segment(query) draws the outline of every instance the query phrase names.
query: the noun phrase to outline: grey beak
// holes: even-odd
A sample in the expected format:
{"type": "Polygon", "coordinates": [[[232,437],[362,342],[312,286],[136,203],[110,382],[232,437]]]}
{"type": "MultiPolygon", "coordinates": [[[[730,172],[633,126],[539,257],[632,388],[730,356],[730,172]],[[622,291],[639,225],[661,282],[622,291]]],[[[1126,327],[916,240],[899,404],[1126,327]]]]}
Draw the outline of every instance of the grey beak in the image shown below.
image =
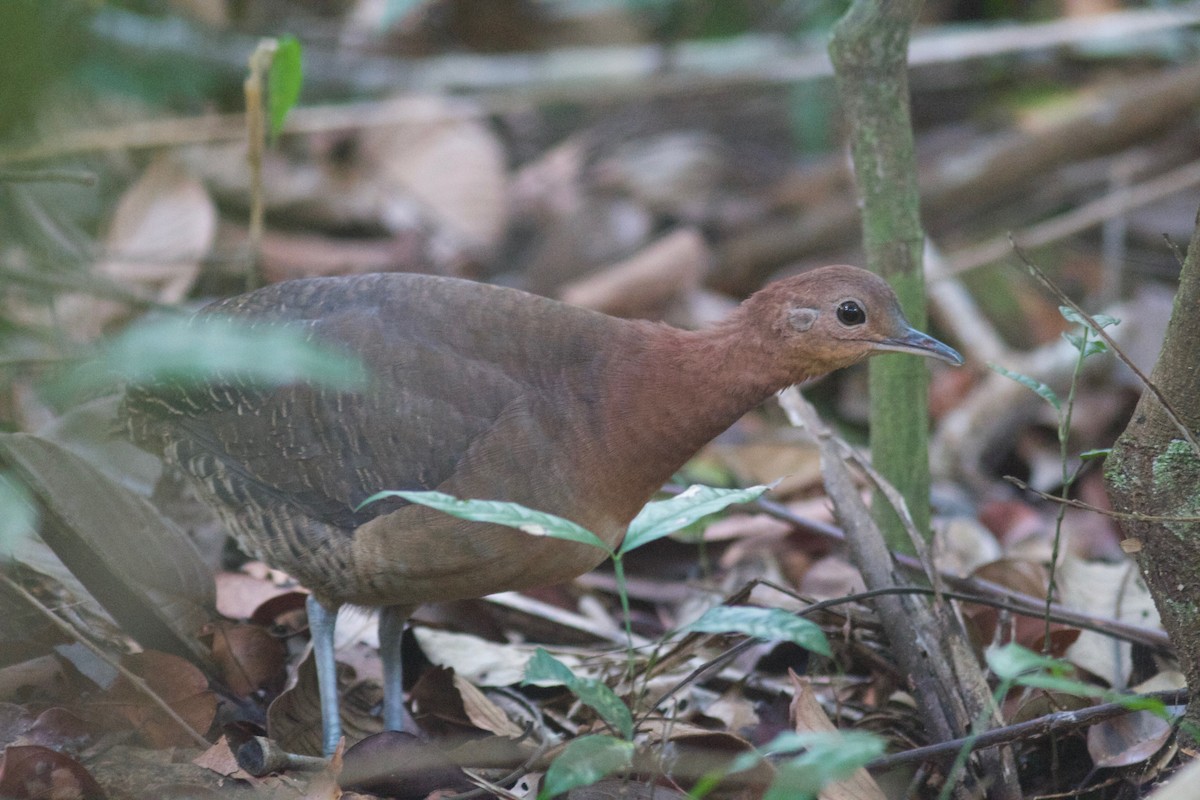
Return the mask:
{"type": "Polygon", "coordinates": [[[909,327],[901,336],[883,340],[875,343],[876,349],[909,353],[915,355],[935,358],[949,363],[955,366],[960,366],[964,363],[964,359],[957,351],[931,336],[913,328],[909,327]]]}

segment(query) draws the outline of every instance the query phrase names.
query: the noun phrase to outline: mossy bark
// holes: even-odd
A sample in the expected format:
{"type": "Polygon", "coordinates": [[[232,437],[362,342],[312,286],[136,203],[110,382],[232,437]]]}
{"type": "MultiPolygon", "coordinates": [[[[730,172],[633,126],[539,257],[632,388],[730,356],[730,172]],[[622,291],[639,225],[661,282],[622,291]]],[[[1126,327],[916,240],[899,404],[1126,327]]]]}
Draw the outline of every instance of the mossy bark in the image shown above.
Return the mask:
{"type": "MultiPolygon", "coordinates": [[[[849,130],[857,185],[862,204],[864,243],[867,267],[886,278],[896,290],[910,323],[924,329],[926,318],[922,257],[924,237],[921,225],[907,76],[907,54],[910,30],[922,3],[916,0],[858,0],[837,24],[829,48],[845,121],[849,130]]],[[[885,355],[870,361],[870,420],[873,465],[903,494],[918,529],[928,533],[930,523],[927,412],[928,371],[924,359],[908,355],[885,355]]],[[[874,514],[891,547],[908,552],[914,550],[897,516],[882,497],[876,497],[874,514]]]]}
{"type": "MultiPolygon", "coordinates": [[[[1161,520],[1165,517],[1200,517],[1200,456],[1148,390],[1142,396],[1125,431],[1116,442],[1106,464],[1105,477],[1111,500],[1116,511],[1161,519],[1125,519],[1120,523],[1127,537],[1140,543],[1138,564],[1161,615],[1164,627],[1176,648],[1191,692],[1187,715],[1191,723],[1200,724],[1200,522],[1161,520]]],[[[1200,219],[1187,253],[1162,350],[1150,378],[1194,437],[1200,426],[1200,219]]]]}

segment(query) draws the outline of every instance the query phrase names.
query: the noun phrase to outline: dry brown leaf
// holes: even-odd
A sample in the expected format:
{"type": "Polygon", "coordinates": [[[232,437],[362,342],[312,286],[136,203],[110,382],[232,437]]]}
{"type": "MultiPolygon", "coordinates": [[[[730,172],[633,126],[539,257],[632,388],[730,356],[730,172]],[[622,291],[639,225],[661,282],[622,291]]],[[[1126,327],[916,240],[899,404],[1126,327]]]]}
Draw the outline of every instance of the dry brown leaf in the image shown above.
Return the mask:
{"type": "Polygon", "coordinates": [[[453,676],[453,684],[460,694],[466,716],[476,727],[504,737],[515,738],[520,737],[523,731],[501,708],[484,695],[482,691],[458,674],[453,676]]]}
{"type": "Polygon", "coordinates": [[[208,624],[201,634],[211,639],[213,657],[227,686],[236,695],[245,697],[261,689],[271,690],[280,688],[285,677],[284,667],[286,654],[283,642],[260,626],[221,621],[208,624]]]}
{"type": "Polygon", "coordinates": [[[254,785],[258,784],[261,779],[251,775],[240,767],[226,737],[222,735],[219,740],[207,750],[191,761],[195,765],[224,776],[246,781],[254,785]]]}
{"type": "Polygon", "coordinates": [[[758,725],[760,720],[755,710],[755,704],[746,698],[742,685],[734,684],[716,700],[703,709],[704,715],[722,722],[728,730],[735,732],[743,732],[758,725]]]}
{"type": "Polygon", "coordinates": [[[263,576],[250,575],[245,572],[220,571],[215,575],[216,597],[216,609],[222,616],[232,619],[249,619],[262,604],[273,598],[288,594],[291,590],[283,587],[263,576]]]}
{"type": "Polygon", "coordinates": [[[363,132],[360,143],[366,164],[383,188],[383,224],[391,230],[398,229],[389,215],[394,212],[407,213],[405,206],[393,206],[392,201],[398,193],[416,199],[428,215],[468,247],[489,250],[498,244],[507,223],[507,181],[504,152],[496,135],[479,120],[452,112],[453,106],[444,98],[415,96],[398,101],[411,105],[414,122],[406,125],[370,128],[363,132]]]}
{"type": "Polygon", "coordinates": [[[712,260],[712,255],[701,234],[695,228],[683,228],[659,238],[629,258],[561,288],[559,296],[565,302],[624,317],[655,316],[672,300],[698,288],[712,260]]]}
{"type": "Polygon", "coordinates": [[[933,563],[939,570],[958,576],[965,576],[978,567],[1001,557],[1001,549],[994,535],[973,516],[961,515],[936,520],[933,545],[933,563]]]}
{"type": "Polygon", "coordinates": [[[1123,767],[1141,763],[1153,757],[1169,740],[1173,730],[1170,723],[1148,711],[1136,711],[1103,721],[1089,727],[1087,733],[1087,747],[1095,766],[1102,768],[1123,767]]]}
{"type": "MultiPolygon", "coordinates": [[[[1037,615],[1024,614],[1002,615],[1000,610],[992,606],[963,603],[963,614],[976,645],[980,650],[990,644],[1014,642],[1029,649],[1041,651],[1045,642],[1046,627],[1044,619],[1037,615]],[[1001,631],[998,627],[1002,620],[1005,624],[1001,631]]],[[[1024,558],[1004,558],[983,565],[973,572],[972,576],[1003,586],[1032,597],[1045,597],[1048,591],[1049,574],[1042,564],[1024,558]]],[[[1062,658],[1081,635],[1080,628],[1055,622],[1050,624],[1050,654],[1057,658],[1062,658]]]]}
{"type": "MultiPolygon", "coordinates": [[[[151,691],[160,698],[195,731],[202,735],[207,731],[215,716],[217,704],[216,696],[209,690],[207,679],[199,669],[181,657],[155,651],[147,651],[124,657],[125,665],[145,682],[151,691]]],[[[193,746],[195,741],[175,721],[166,716],[156,704],[122,675],[114,683],[107,694],[107,702],[122,715],[156,747],[193,746]]]]}
{"type": "MultiPolygon", "coordinates": [[[[815,445],[808,442],[789,441],[772,438],[740,444],[718,444],[710,446],[709,451],[717,455],[726,467],[732,470],[740,482],[746,484],[778,483],[771,496],[776,498],[789,496],[809,488],[821,485],[822,478],[819,453],[815,445]]],[[[821,518],[829,517],[826,511],[821,518]]]]}
{"type": "MultiPolygon", "coordinates": [[[[271,703],[267,713],[269,737],[286,750],[297,754],[319,755],[322,749],[321,736],[321,714],[315,663],[310,649],[308,656],[299,665],[290,686],[271,703]]],[[[382,721],[368,711],[374,704],[374,698],[369,701],[360,690],[367,684],[360,684],[347,691],[343,690],[347,670],[339,667],[339,687],[342,696],[339,705],[343,733],[348,746],[382,730],[382,721]]]]}
{"type": "MultiPolygon", "coordinates": [[[[817,700],[810,681],[789,670],[789,676],[794,692],[790,713],[793,729],[798,733],[836,733],[837,729],[817,700]]],[[[864,768],[859,768],[851,777],[827,785],[818,794],[819,800],[888,800],[881,788],[864,768]]]]}
{"type": "Polygon", "coordinates": [[[79,763],[65,754],[43,747],[31,745],[27,746],[8,746],[0,756],[0,796],[16,798],[52,798],[56,800],[94,800],[105,796],[103,790],[89,772],[79,763]]]}
{"type": "Polygon", "coordinates": [[[832,555],[817,560],[809,568],[797,590],[802,594],[819,600],[845,596],[865,591],[865,583],[860,572],[841,555],[832,555]]]}
{"type": "Polygon", "coordinates": [[[587,137],[578,135],[569,138],[547,151],[535,160],[522,166],[513,176],[509,184],[509,199],[513,215],[540,221],[560,219],[577,213],[583,204],[581,177],[588,148],[587,137]]]}
{"type": "MultiPolygon", "coordinates": [[[[208,254],[214,240],[217,221],[216,208],[205,187],[180,164],[166,155],[155,160],[119,200],[104,246],[106,257],[92,267],[93,274],[124,286],[135,294],[163,303],[176,303],[184,298],[199,274],[202,259],[208,254]]],[[[75,294],[62,297],[57,307],[62,320],[75,337],[86,340],[99,335],[109,323],[125,314],[128,306],[116,302],[75,294]]]]}

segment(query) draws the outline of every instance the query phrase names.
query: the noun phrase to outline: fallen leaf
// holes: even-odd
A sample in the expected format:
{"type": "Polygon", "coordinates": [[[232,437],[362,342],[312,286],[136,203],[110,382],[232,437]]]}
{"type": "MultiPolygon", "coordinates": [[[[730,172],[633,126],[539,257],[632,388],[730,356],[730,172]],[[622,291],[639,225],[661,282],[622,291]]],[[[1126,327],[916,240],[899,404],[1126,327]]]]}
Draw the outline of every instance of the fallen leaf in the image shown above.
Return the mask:
{"type": "MultiPolygon", "coordinates": [[[[202,261],[213,244],[217,223],[216,208],[203,184],[191,175],[186,168],[169,156],[161,156],[151,163],[142,175],[120,198],[104,245],[105,257],[92,267],[93,274],[129,289],[133,294],[162,303],[177,303],[185,297],[198,276],[202,261]]],[[[80,294],[62,296],[57,307],[59,318],[77,339],[88,340],[98,335],[113,321],[129,312],[127,304],[80,294]]]]}
{"type": "Polygon", "coordinates": [[[245,697],[261,689],[272,691],[280,689],[285,678],[285,650],[283,642],[258,625],[218,621],[207,625],[201,635],[211,642],[212,654],[226,684],[235,695],[245,697]]]}
{"type": "MultiPolygon", "coordinates": [[[[789,678],[793,688],[793,698],[790,709],[790,714],[793,730],[798,733],[836,733],[838,729],[829,718],[817,700],[810,681],[789,670],[789,678]]],[[[826,785],[818,794],[819,800],[888,800],[884,792],[864,768],[859,768],[848,778],[826,785]]]]}
{"type": "MultiPolygon", "coordinates": [[[[126,667],[145,682],[151,691],[159,697],[197,733],[203,736],[208,730],[215,716],[217,703],[216,697],[209,689],[207,679],[199,669],[181,657],[155,651],[127,655],[123,661],[126,667]]],[[[125,676],[121,674],[106,695],[106,702],[140,731],[153,746],[162,748],[174,746],[195,746],[194,740],[177,722],[171,719],[144,693],[136,688],[125,676]]]]}
{"type": "Polygon", "coordinates": [[[0,758],[0,797],[28,800],[103,800],[105,794],[90,773],[78,762],[64,754],[41,746],[8,746],[0,758]]]}

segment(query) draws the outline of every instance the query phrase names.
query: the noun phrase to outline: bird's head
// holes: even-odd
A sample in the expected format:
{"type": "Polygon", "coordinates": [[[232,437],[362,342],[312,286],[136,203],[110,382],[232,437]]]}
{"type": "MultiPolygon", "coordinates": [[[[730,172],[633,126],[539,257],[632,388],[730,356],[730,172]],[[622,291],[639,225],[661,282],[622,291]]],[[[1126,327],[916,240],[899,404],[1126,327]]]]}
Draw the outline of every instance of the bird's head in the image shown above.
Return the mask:
{"type": "Polygon", "coordinates": [[[854,266],[836,265],[816,269],[772,283],[754,295],[744,304],[741,324],[757,328],[763,344],[801,377],[811,377],[850,365],[876,353],[894,351],[939,359],[957,366],[963,363],[963,357],[952,348],[911,326],[902,313],[897,296],[885,280],[868,271],[854,266]]]}

